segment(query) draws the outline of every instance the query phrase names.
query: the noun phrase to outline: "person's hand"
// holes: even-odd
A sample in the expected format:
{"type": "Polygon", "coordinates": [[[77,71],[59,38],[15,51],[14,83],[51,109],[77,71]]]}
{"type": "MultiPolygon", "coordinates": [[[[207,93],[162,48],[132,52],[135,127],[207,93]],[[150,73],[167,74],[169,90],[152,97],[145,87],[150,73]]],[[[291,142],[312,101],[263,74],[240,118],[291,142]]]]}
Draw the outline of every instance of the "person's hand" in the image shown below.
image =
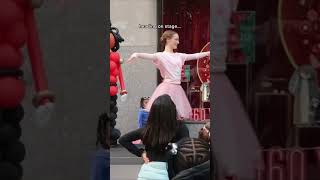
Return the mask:
{"type": "Polygon", "coordinates": [[[37,108],[38,107],[42,105],[44,105],[48,103],[54,103],[55,99],[55,97],[54,93],[48,90],[42,90],[44,91],[37,92],[34,96],[32,100],[33,105],[37,108]]]}
{"type": "Polygon", "coordinates": [[[145,151],[142,153],[142,157],[145,164],[149,163],[150,161],[148,157],[147,158],[147,153],[145,151]]]}
{"type": "Polygon", "coordinates": [[[137,55],[137,53],[133,53],[130,57],[130,58],[124,63],[129,64],[131,63],[138,58],[137,55]]]}
{"type": "Polygon", "coordinates": [[[127,97],[128,96],[126,92],[124,95],[123,93],[120,97],[120,100],[123,102],[125,102],[127,98],[127,97]]]}
{"type": "Polygon", "coordinates": [[[33,98],[33,104],[36,108],[36,112],[35,113],[34,118],[36,122],[37,126],[42,127],[46,126],[50,120],[54,110],[54,107],[55,97],[54,93],[48,90],[44,90],[44,91],[37,92],[37,93],[33,98]]]}
{"type": "Polygon", "coordinates": [[[50,102],[46,102],[46,103],[37,107],[34,116],[34,118],[36,125],[37,126],[41,128],[46,127],[50,121],[51,121],[54,110],[54,103],[50,102]]]}

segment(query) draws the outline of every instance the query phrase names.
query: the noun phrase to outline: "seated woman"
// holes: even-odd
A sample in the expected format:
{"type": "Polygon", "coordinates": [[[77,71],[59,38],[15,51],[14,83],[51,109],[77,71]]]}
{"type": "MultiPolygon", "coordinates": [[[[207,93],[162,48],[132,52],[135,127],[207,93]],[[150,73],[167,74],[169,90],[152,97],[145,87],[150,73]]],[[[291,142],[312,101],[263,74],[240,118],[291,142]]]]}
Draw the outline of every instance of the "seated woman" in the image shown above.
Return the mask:
{"type": "Polygon", "coordinates": [[[145,127],[135,130],[124,135],[119,139],[119,143],[128,150],[135,155],[143,158],[145,162],[142,166],[138,176],[138,180],[168,180],[171,178],[171,174],[168,173],[167,163],[168,159],[168,144],[172,142],[176,142],[185,137],[189,137],[189,132],[187,127],[181,122],[177,120],[177,112],[176,107],[169,95],[161,95],[154,101],[150,111],[147,123],[145,127]],[[140,149],[135,145],[131,142],[140,139],[141,139],[144,145],[145,145],[145,149],[140,149]]]}

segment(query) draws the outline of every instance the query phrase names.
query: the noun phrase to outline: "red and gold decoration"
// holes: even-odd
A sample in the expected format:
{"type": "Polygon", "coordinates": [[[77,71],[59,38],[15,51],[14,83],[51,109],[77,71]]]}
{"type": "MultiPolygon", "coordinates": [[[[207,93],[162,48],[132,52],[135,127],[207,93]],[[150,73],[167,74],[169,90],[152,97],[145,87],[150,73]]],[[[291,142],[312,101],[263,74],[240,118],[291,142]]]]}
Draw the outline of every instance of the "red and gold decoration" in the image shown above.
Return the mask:
{"type": "Polygon", "coordinates": [[[110,85],[109,89],[110,95],[110,121],[111,142],[112,146],[117,144],[117,140],[120,136],[121,134],[119,130],[115,128],[118,109],[117,104],[118,85],[117,84],[119,81],[120,85],[120,90],[121,100],[125,100],[127,95],[127,91],[125,90],[125,86],[121,67],[122,59],[120,59],[120,54],[117,52],[120,47],[119,43],[123,42],[125,40],[120,36],[118,28],[112,27],[111,26],[110,33],[110,51],[109,62],[110,68],[109,66],[110,77],[109,75],[110,85]]]}
{"type": "Polygon", "coordinates": [[[20,122],[23,118],[24,114],[24,110],[21,104],[24,98],[26,90],[25,84],[23,80],[23,73],[21,69],[24,59],[21,50],[26,44],[34,79],[36,95],[34,96],[33,103],[34,107],[39,107],[54,101],[54,96],[52,92],[48,91],[48,85],[43,63],[43,59],[36,22],[34,14],[34,8],[40,7],[42,1],[32,0],[15,1],[13,0],[2,0],[0,8],[0,148],[0,179],[4,179],[17,180],[22,179],[23,173],[20,163],[24,160],[25,152],[25,148],[23,144],[20,140],[21,134],[21,129],[20,122]]]}
{"type": "Polygon", "coordinates": [[[278,21],[279,31],[282,43],[289,58],[291,64],[296,68],[302,65],[308,65],[312,63],[317,63],[320,57],[320,25],[319,21],[320,9],[320,1],[309,1],[305,0],[297,1],[280,0],[278,10],[278,21]]]}
{"type": "MultiPolygon", "coordinates": [[[[202,84],[203,83],[209,83],[210,81],[210,58],[209,56],[207,57],[202,58],[197,61],[197,71],[199,78],[202,84]]],[[[202,48],[201,52],[205,52],[210,51],[210,42],[209,42],[202,48]]]]}

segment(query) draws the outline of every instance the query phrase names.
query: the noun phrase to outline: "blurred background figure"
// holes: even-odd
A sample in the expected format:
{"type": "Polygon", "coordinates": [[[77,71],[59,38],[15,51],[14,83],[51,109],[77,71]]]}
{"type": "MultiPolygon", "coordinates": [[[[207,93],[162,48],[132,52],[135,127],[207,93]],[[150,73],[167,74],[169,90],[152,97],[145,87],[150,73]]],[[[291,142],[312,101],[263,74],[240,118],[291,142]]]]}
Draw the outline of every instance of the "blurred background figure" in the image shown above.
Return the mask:
{"type": "Polygon", "coordinates": [[[97,130],[97,138],[96,145],[98,149],[95,154],[94,159],[93,157],[91,176],[91,180],[109,180],[110,178],[110,119],[108,114],[107,113],[103,113],[99,118],[97,130]]]}
{"type": "Polygon", "coordinates": [[[150,98],[151,97],[142,97],[140,100],[140,106],[138,114],[138,128],[142,128],[145,127],[146,123],[147,123],[148,117],[149,112],[146,109],[146,107],[150,98]]]}

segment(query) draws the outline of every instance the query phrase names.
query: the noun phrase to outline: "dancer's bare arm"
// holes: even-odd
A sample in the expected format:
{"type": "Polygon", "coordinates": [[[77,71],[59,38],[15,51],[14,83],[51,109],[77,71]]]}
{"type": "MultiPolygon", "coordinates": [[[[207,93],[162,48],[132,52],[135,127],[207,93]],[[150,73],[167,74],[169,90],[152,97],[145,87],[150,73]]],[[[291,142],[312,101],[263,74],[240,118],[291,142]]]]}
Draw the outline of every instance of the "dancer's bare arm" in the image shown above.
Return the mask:
{"type": "Polygon", "coordinates": [[[145,53],[133,53],[130,57],[126,62],[127,63],[131,63],[138,59],[154,60],[156,60],[156,56],[155,54],[145,53]]]}
{"type": "Polygon", "coordinates": [[[210,56],[210,51],[205,52],[190,54],[183,54],[186,61],[192,60],[196,60],[204,57],[210,56]]]}

